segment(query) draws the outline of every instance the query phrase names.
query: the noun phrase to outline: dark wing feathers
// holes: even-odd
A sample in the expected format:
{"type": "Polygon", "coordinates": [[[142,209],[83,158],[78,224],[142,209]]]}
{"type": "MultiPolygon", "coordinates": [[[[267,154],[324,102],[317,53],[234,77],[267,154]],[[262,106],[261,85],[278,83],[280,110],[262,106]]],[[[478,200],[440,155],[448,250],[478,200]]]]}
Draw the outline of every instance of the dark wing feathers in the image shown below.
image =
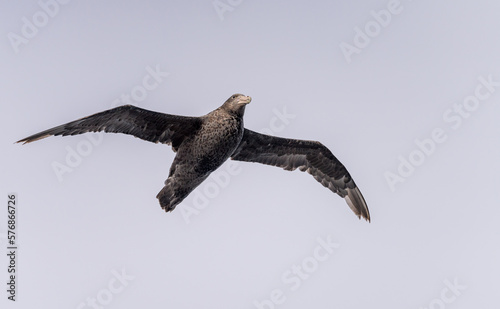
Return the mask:
{"type": "Polygon", "coordinates": [[[255,162],[280,167],[286,170],[293,170],[297,169],[308,172],[319,182],[333,192],[344,198],[349,206],[358,217],[362,217],[370,222],[370,215],[365,201],[354,181],[342,163],[332,154],[330,150],[319,142],[313,141],[298,140],[282,138],[261,134],[245,129],[243,138],[240,144],[233,154],[231,159],[240,161],[255,162]]]}
{"type": "MultiPolygon", "coordinates": [[[[242,141],[231,157],[235,160],[261,163],[284,168],[286,170],[293,170],[298,169],[309,173],[320,183],[345,199],[356,215],[370,221],[370,216],[365,200],[347,170],[337,158],[325,146],[318,142],[282,138],[261,134],[245,129],[242,141]]],[[[107,132],[128,134],[147,141],[158,143],[171,144],[175,152],[186,137],[196,133],[200,128],[203,120],[198,117],[186,117],[167,114],[150,111],[129,105],[125,105],[108,110],[46,130],[23,139],[17,142],[28,143],[54,135],[75,135],[90,132],[107,132]]]]}
{"type": "Polygon", "coordinates": [[[107,132],[128,134],[147,141],[158,143],[171,144],[174,150],[181,144],[185,137],[197,131],[201,125],[201,120],[197,117],[187,117],[172,115],[150,111],[130,105],[124,105],[86,117],[46,130],[23,139],[17,142],[28,143],[50,136],[65,135],[75,135],[90,132],[97,132],[102,131],[107,132]]]}

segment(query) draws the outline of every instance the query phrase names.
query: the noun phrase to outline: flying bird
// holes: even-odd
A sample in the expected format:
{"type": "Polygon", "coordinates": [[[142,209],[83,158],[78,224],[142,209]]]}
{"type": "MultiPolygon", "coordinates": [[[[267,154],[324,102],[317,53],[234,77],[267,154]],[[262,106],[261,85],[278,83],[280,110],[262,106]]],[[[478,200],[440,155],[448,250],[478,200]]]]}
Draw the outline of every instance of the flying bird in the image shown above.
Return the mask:
{"type": "Polygon", "coordinates": [[[258,133],[244,128],[243,119],[246,105],[251,102],[251,97],[240,94],[234,94],[225,101],[223,105],[206,115],[199,117],[189,117],[173,115],[151,111],[130,105],[124,105],[85,117],[32,135],[17,142],[25,144],[39,140],[49,136],[62,136],[82,134],[88,132],[104,132],[128,134],[150,142],[170,145],[176,154],[163,187],[157,197],[162,208],[167,212],[171,211],[213,172],[229,158],[240,161],[255,162],[279,167],[291,171],[297,169],[307,172],[323,185],[346,200],[347,204],[358,217],[370,221],[370,214],[363,196],[349,173],[342,163],[321,142],[282,138],[258,133]]]}

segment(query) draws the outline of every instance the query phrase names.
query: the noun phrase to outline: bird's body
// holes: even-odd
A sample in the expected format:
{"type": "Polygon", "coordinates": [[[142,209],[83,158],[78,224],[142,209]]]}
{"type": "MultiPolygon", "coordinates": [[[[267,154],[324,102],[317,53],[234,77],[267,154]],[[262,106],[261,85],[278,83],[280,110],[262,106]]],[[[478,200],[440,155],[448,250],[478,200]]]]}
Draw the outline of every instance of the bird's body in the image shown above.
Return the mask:
{"type": "Polygon", "coordinates": [[[228,159],[261,163],[281,167],[287,170],[298,169],[309,173],[324,186],[344,198],[356,215],[369,221],[370,217],[366,202],[346,169],[325,146],[318,142],[288,139],[261,134],[244,128],[243,117],[246,105],[251,102],[251,98],[240,94],[234,94],[222,106],[204,116],[198,117],[185,117],[154,112],[128,105],[118,107],[46,130],[23,139],[17,142],[29,143],[53,135],[72,135],[99,131],[129,134],[147,141],[171,145],[176,154],[163,189],[156,195],[162,208],[167,211],[171,211],[214,171],[228,159]]]}
{"type": "Polygon", "coordinates": [[[214,171],[226,161],[238,146],[243,136],[244,129],[243,122],[243,118],[232,114],[220,108],[212,112],[205,116],[201,117],[202,123],[198,131],[186,138],[178,149],[169,173],[169,178],[165,181],[165,186],[157,196],[163,208],[167,210],[173,210],[178,203],[179,203],[214,171]]]}

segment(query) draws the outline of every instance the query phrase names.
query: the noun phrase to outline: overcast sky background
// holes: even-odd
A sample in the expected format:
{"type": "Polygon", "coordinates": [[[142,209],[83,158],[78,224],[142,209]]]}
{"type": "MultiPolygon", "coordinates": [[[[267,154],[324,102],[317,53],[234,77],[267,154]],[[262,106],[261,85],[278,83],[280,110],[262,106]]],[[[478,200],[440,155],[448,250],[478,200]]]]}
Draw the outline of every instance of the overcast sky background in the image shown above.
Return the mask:
{"type": "Polygon", "coordinates": [[[5,249],[7,192],[18,193],[18,302],[7,301],[7,256],[1,255],[2,308],[92,308],[91,299],[104,308],[260,308],[363,308],[491,308],[497,306],[500,274],[499,222],[500,86],[482,86],[486,80],[500,81],[500,3],[496,1],[337,1],[219,1],[219,13],[212,1],[75,1],[48,7],[51,18],[36,1],[0,3],[0,81],[3,209],[0,213],[0,242],[5,249]],[[169,146],[148,143],[126,135],[90,135],[67,137],[54,137],[24,146],[12,143],[36,132],[125,103],[121,95],[130,95],[132,104],[165,113],[197,116],[209,113],[236,91],[253,97],[245,115],[245,127],[281,136],[321,141],[344,163],[362,191],[372,215],[372,223],[358,220],[343,200],[320,185],[310,175],[257,164],[224,165],[171,213],[162,212],[155,196],[162,187],[174,155],[169,146]],[[454,112],[454,105],[472,104],[478,88],[481,99],[470,112],[454,112]],[[400,176],[397,168],[412,155],[419,165],[400,176]],[[422,157],[415,140],[427,140],[428,152],[422,157]],[[293,273],[294,265],[307,268],[304,279],[293,273]],[[81,160],[66,161],[71,151],[81,151],[81,160]],[[347,58],[341,45],[359,48],[347,58]],[[328,251],[318,245],[329,241],[339,245],[328,251]],[[372,36],[364,40],[355,27],[366,34],[365,26],[372,36]],[[391,184],[387,181],[388,173],[401,178],[391,184]],[[40,24],[35,34],[25,22],[40,24]],[[434,132],[440,143],[429,144],[434,132]],[[53,167],[67,167],[58,176],[53,167]],[[116,280],[117,273],[126,273],[126,279],[116,280]]]}

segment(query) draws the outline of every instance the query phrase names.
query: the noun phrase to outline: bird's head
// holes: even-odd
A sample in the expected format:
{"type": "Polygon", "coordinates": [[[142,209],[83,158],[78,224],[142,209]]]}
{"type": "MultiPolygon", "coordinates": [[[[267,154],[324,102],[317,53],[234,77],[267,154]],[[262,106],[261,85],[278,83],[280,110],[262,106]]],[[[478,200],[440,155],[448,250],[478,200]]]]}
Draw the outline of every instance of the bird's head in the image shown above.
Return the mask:
{"type": "Polygon", "coordinates": [[[243,116],[245,108],[245,106],[251,102],[251,98],[250,96],[246,96],[242,94],[234,94],[226,100],[224,104],[222,106],[223,109],[229,112],[234,113],[238,115],[243,116]]]}

